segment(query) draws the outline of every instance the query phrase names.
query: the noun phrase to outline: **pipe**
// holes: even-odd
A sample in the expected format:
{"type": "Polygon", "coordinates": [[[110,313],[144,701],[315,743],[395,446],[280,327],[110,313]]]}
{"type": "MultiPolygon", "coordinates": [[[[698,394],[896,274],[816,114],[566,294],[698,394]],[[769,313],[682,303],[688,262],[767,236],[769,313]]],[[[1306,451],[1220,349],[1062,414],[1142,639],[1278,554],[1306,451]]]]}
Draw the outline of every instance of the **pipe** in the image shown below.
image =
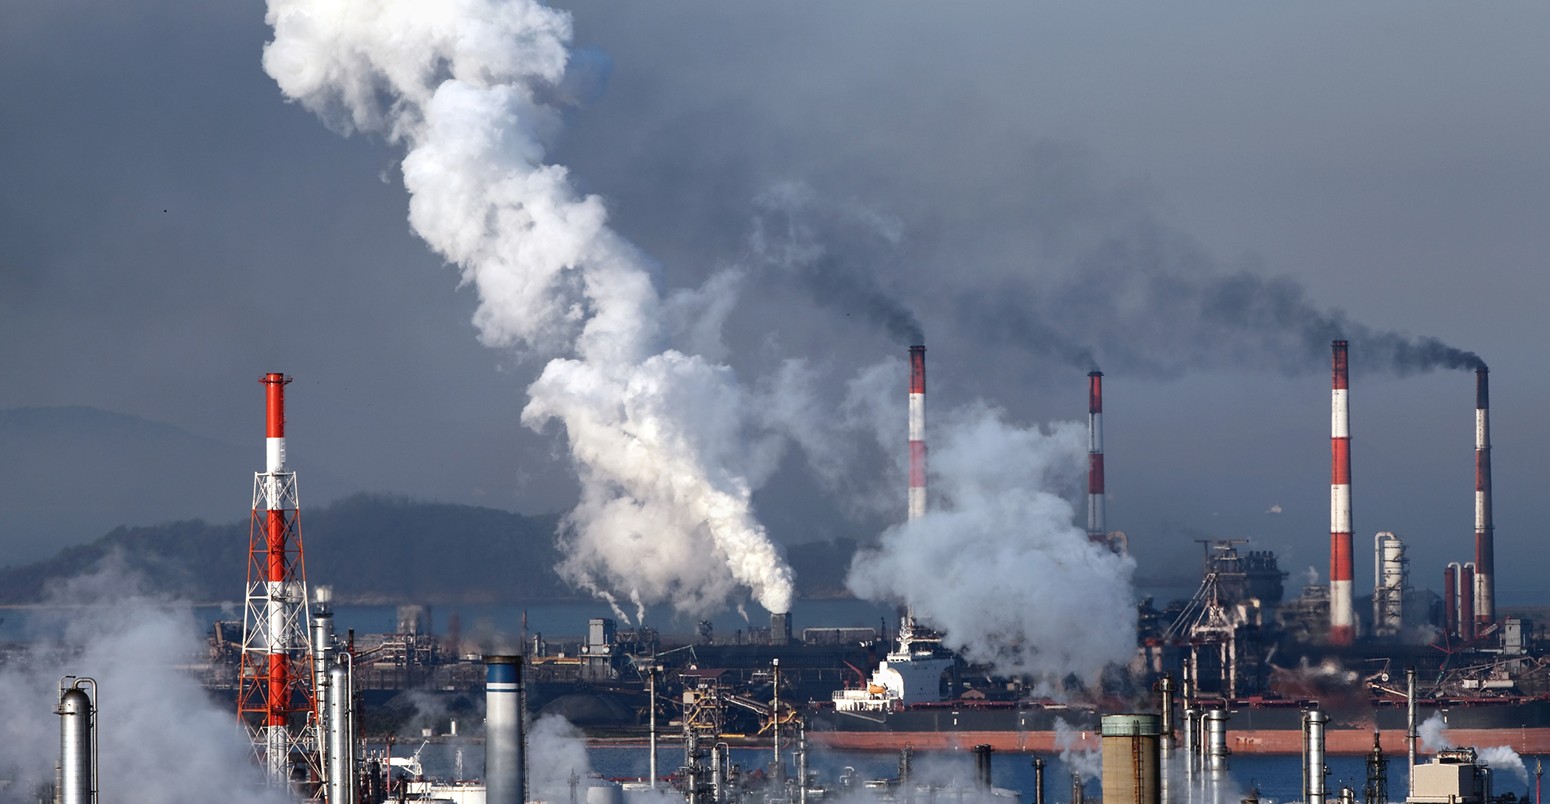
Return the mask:
{"type": "Polygon", "coordinates": [[[1475,594],[1477,589],[1475,581],[1476,569],[1474,562],[1467,562],[1462,565],[1459,581],[1457,585],[1460,602],[1459,623],[1461,639],[1466,642],[1473,642],[1477,635],[1475,610],[1476,606],[1475,594]]]}
{"type": "Polygon", "coordinates": [[[1407,730],[1406,735],[1408,766],[1407,771],[1407,795],[1414,796],[1415,770],[1417,762],[1418,729],[1416,675],[1416,667],[1406,667],[1407,730]]]}
{"type": "Polygon", "coordinates": [[[66,676],[60,680],[60,699],[56,712],[61,718],[61,731],[58,798],[59,804],[95,804],[98,800],[98,745],[96,725],[96,701],[98,689],[95,679],[66,676]],[[90,687],[91,695],[86,692],[85,687],[90,687]]]}
{"type": "Polygon", "coordinates": [[[1088,495],[1088,539],[1094,543],[1107,544],[1102,426],[1102,372],[1095,370],[1089,373],[1089,472],[1088,495]]]}
{"type": "Polygon", "coordinates": [[[1170,674],[1164,673],[1159,681],[1160,705],[1161,714],[1159,748],[1159,788],[1161,802],[1171,802],[1171,783],[1170,779],[1174,749],[1174,703],[1173,680],[1170,674]]]}
{"type": "MultiPolygon", "coordinates": [[[[320,732],[326,735],[329,728],[328,698],[330,694],[330,684],[329,669],[332,664],[335,639],[331,606],[331,589],[325,585],[314,589],[315,603],[311,622],[312,632],[313,677],[315,704],[315,716],[320,732]]],[[[329,744],[327,738],[318,740],[319,754],[319,766],[327,773],[330,767],[328,756],[329,744]]],[[[327,784],[331,781],[326,775],[323,782],[327,784]]]]}
{"type": "Polygon", "coordinates": [[[355,796],[354,773],[353,704],[352,685],[353,663],[346,653],[342,658],[347,664],[335,664],[327,670],[329,695],[326,725],[326,741],[320,739],[320,745],[326,742],[328,804],[354,804],[355,796]]]}
{"type": "Polygon", "coordinates": [[[658,775],[658,760],[656,708],[657,708],[656,683],[657,675],[660,671],[660,666],[653,665],[650,671],[649,684],[649,734],[650,752],[649,760],[650,790],[656,790],[658,775]]]}
{"type": "Polygon", "coordinates": [[[1336,645],[1350,645],[1354,640],[1353,580],[1352,561],[1351,471],[1348,385],[1348,343],[1344,340],[1335,340],[1332,345],[1331,513],[1330,598],[1330,621],[1329,642],[1336,645]]]}
{"type": "Polygon", "coordinates": [[[484,656],[487,669],[486,696],[486,732],[485,753],[486,799],[489,804],[523,804],[526,800],[526,781],[523,751],[523,713],[521,708],[522,678],[522,657],[511,655],[484,656]]]}
{"type": "Polygon", "coordinates": [[[1489,372],[1482,364],[1476,370],[1477,397],[1476,414],[1475,571],[1475,618],[1481,629],[1495,620],[1494,591],[1494,526],[1492,512],[1492,493],[1488,401],[1489,372]]]}
{"type": "Polygon", "coordinates": [[[807,804],[807,797],[809,782],[808,755],[805,726],[805,719],[798,721],[797,771],[798,775],[798,804],[807,804]]]}
{"type": "Polygon", "coordinates": [[[1193,780],[1200,766],[1201,742],[1198,730],[1200,724],[1198,711],[1191,707],[1186,707],[1183,712],[1183,738],[1185,754],[1185,761],[1184,765],[1187,779],[1193,780]]]}
{"type": "Polygon", "coordinates": [[[976,785],[981,791],[988,791],[991,787],[991,758],[993,750],[992,746],[988,744],[977,744],[972,749],[975,756],[975,767],[976,773],[975,777],[976,785]]]}
{"type": "Polygon", "coordinates": [[[1327,715],[1318,709],[1304,711],[1302,720],[1303,730],[1303,788],[1305,804],[1324,804],[1327,797],[1325,782],[1327,776],[1325,730],[1329,719],[1327,715]]]}
{"type": "Polygon", "coordinates": [[[1032,762],[1034,769],[1034,780],[1035,784],[1033,804],[1045,804],[1044,776],[1045,772],[1046,762],[1043,758],[1035,756],[1032,762]]]}
{"type": "Polygon", "coordinates": [[[1444,576],[1444,607],[1445,631],[1448,636],[1459,637],[1461,633],[1458,620],[1460,608],[1460,603],[1457,584],[1461,569],[1459,562],[1451,562],[1446,565],[1444,576]]]}

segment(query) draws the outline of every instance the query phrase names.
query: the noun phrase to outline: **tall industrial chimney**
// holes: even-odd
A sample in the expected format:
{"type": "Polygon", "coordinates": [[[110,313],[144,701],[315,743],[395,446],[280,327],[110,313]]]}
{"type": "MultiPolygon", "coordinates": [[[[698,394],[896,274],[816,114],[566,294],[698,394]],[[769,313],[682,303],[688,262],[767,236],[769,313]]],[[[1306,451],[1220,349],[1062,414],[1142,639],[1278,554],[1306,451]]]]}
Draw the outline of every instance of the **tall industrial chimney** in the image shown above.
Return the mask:
{"type": "Polygon", "coordinates": [[[926,463],[927,451],[925,437],[925,395],[926,391],[925,350],[924,345],[912,345],[909,350],[911,374],[909,396],[909,463],[908,518],[913,521],[924,516],[926,509],[926,463]]]}
{"type": "MultiPolygon", "coordinates": [[[[910,384],[908,400],[909,422],[908,442],[909,452],[908,519],[913,522],[925,516],[926,508],[926,472],[927,450],[925,438],[925,395],[926,391],[925,346],[917,344],[910,347],[910,384]]],[[[913,604],[907,608],[901,635],[901,644],[908,641],[913,631],[915,616],[913,604]]],[[[905,644],[900,650],[909,650],[905,644]]]]}
{"type": "Polygon", "coordinates": [[[1354,638],[1353,573],[1353,550],[1350,484],[1351,479],[1348,386],[1348,341],[1337,340],[1332,343],[1332,453],[1331,486],[1330,643],[1338,645],[1350,645],[1354,638]]]}
{"type": "Polygon", "coordinates": [[[1488,368],[1481,366],[1476,369],[1477,391],[1476,422],[1475,559],[1475,618],[1481,630],[1494,621],[1494,529],[1492,515],[1492,499],[1488,401],[1488,368]]]}
{"type": "Polygon", "coordinates": [[[1088,495],[1088,537],[1091,542],[1102,544],[1107,542],[1104,489],[1104,465],[1102,439],[1102,372],[1095,370],[1089,373],[1089,472],[1088,495]]]}
{"type": "Polygon", "coordinates": [[[292,757],[307,754],[316,742],[315,724],[308,724],[307,712],[316,712],[312,672],[316,669],[307,665],[310,617],[300,528],[296,474],[286,464],[284,388],[292,379],[282,373],[268,373],[259,380],[265,387],[266,408],[265,471],[255,473],[250,530],[248,572],[241,668],[239,672],[238,708],[271,784],[280,787],[290,782],[292,757]]]}
{"type": "Polygon", "coordinates": [[[485,761],[486,801],[490,804],[522,804],[526,801],[522,693],[522,656],[492,655],[484,657],[487,668],[486,697],[486,726],[485,761]]]}

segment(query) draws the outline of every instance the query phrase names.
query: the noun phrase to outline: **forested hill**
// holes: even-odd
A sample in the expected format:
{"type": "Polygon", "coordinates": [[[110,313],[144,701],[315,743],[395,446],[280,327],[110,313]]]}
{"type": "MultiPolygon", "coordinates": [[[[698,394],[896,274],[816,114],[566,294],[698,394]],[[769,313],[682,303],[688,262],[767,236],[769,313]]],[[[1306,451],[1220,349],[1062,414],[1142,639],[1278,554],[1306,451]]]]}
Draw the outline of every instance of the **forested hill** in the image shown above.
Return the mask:
{"type": "MultiPolygon", "coordinates": [[[[393,496],[355,495],[321,508],[303,508],[301,526],[309,585],[331,584],[340,603],[400,602],[473,603],[567,598],[579,595],[554,572],[560,557],[555,545],[558,515],[528,516],[495,509],[463,505],[420,502],[393,496]]],[[[249,530],[247,521],[218,524],[189,520],[145,527],[121,527],[88,544],[66,548],[48,560],[0,569],[0,605],[42,602],[51,583],[91,571],[105,561],[144,575],[147,581],[167,593],[198,602],[239,601],[244,591],[249,530]]],[[[843,578],[856,545],[848,540],[795,546],[788,551],[798,574],[799,595],[813,597],[843,595],[843,578]]]]}

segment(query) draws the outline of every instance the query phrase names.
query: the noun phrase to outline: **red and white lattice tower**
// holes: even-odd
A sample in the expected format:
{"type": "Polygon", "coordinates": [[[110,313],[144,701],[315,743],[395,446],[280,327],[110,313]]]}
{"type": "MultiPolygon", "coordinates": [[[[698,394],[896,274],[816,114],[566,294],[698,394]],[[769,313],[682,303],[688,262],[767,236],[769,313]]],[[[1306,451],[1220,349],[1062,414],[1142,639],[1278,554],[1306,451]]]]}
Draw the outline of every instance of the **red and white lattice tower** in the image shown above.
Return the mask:
{"type": "Polygon", "coordinates": [[[1102,372],[1094,370],[1089,373],[1089,462],[1087,531],[1089,540],[1097,544],[1107,544],[1108,538],[1105,513],[1104,468],[1102,426],[1102,372]]]}
{"type": "Polygon", "coordinates": [[[296,475],[286,466],[284,388],[292,379],[280,373],[268,373],[260,380],[266,391],[266,471],[255,473],[252,508],[244,629],[238,691],[238,711],[251,736],[255,754],[272,785],[287,785],[296,762],[306,763],[309,777],[315,776],[315,735],[313,684],[308,635],[309,613],[300,527],[296,475]]]}
{"type": "Polygon", "coordinates": [[[1350,645],[1354,639],[1353,570],[1353,548],[1351,502],[1351,479],[1348,381],[1348,343],[1343,339],[1332,343],[1332,413],[1330,619],[1329,641],[1336,645],[1350,645]]]}

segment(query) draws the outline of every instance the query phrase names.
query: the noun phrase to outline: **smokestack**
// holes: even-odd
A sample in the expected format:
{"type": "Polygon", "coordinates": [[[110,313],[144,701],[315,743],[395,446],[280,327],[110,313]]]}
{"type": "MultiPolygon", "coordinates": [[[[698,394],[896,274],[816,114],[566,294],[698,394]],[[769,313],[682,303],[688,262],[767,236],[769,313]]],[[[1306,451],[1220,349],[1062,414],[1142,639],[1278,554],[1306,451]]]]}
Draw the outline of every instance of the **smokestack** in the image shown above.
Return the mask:
{"type": "Polygon", "coordinates": [[[93,804],[98,801],[96,714],[95,699],[98,689],[94,679],[65,676],[60,683],[60,700],[56,712],[61,718],[61,733],[58,798],[59,804],[93,804]],[[93,692],[90,696],[83,688],[89,686],[93,692]]]}
{"type": "Polygon", "coordinates": [[[1088,536],[1091,542],[1102,544],[1107,542],[1104,492],[1104,469],[1102,439],[1102,372],[1095,370],[1089,373],[1089,472],[1088,495],[1088,536]]]}
{"type": "Polygon", "coordinates": [[[913,345],[909,349],[911,374],[909,397],[909,463],[908,518],[913,521],[924,516],[926,508],[926,469],[925,406],[926,381],[925,366],[925,346],[913,345]]]}
{"type": "Polygon", "coordinates": [[[313,674],[317,668],[306,663],[307,650],[310,645],[308,603],[300,528],[296,474],[287,467],[285,436],[285,387],[292,378],[272,371],[260,378],[265,390],[265,470],[254,475],[242,662],[238,682],[238,712],[246,724],[271,786],[282,786],[291,782],[291,759],[295,751],[318,736],[305,713],[317,714],[313,674]]]}
{"type": "Polygon", "coordinates": [[[1348,343],[1344,340],[1335,340],[1332,345],[1332,419],[1330,624],[1329,641],[1336,645],[1350,645],[1354,639],[1353,572],[1353,548],[1350,491],[1350,445],[1348,390],[1348,343]]]}
{"type": "Polygon", "coordinates": [[[1475,579],[1476,567],[1473,562],[1466,562],[1462,566],[1457,584],[1457,590],[1459,601],[1459,636],[1463,641],[1472,642],[1476,638],[1475,617],[1476,603],[1475,599],[1476,585],[1475,579]]]}
{"type": "Polygon", "coordinates": [[[522,657],[510,655],[485,656],[487,671],[486,696],[486,724],[485,763],[486,799],[489,804],[522,804],[526,801],[525,782],[522,694],[522,657]]]}
{"type": "Polygon", "coordinates": [[[1492,515],[1492,504],[1488,398],[1488,368],[1481,366],[1476,369],[1477,391],[1476,424],[1475,562],[1475,618],[1481,629],[1494,621],[1494,529],[1492,515]]]}
{"type": "Polygon", "coordinates": [[[1308,804],[1325,804],[1327,796],[1326,786],[1325,729],[1330,717],[1316,708],[1303,713],[1303,781],[1304,801],[1308,804]]]}
{"type": "MultiPolygon", "coordinates": [[[[925,438],[925,399],[926,385],[925,362],[925,346],[917,344],[910,347],[910,387],[908,400],[909,418],[909,457],[908,520],[913,522],[925,516],[926,509],[926,468],[927,450],[925,438]]],[[[912,635],[915,618],[914,608],[912,603],[906,610],[904,627],[901,634],[901,643],[912,635]]]]}
{"type": "Polygon", "coordinates": [[[1445,567],[1444,576],[1444,586],[1443,599],[1446,634],[1456,637],[1460,634],[1459,619],[1460,603],[1458,595],[1458,582],[1462,566],[1457,562],[1451,562],[1445,567]]]}

